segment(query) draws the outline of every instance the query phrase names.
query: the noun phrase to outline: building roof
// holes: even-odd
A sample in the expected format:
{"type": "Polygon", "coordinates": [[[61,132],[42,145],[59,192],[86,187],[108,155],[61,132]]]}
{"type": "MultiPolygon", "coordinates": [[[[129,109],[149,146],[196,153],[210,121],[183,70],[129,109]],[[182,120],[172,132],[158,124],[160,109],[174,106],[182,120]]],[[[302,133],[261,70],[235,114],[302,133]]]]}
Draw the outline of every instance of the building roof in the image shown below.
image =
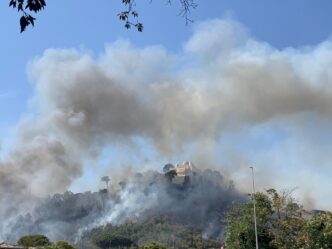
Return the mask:
{"type": "Polygon", "coordinates": [[[191,162],[184,162],[181,164],[177,164],[176,168],[175,168],[177,175],[178,176],[182,177],[187,176],[191,176],[197,171],[196,169],[191,162]]]}
{"type": "Polygon", "coordinates": [[[21,246],[8,244],[4,242],[3,242],[1,243],[0,244],[0,248],[3,249],[23,249],[25,248],[21,246]]]}

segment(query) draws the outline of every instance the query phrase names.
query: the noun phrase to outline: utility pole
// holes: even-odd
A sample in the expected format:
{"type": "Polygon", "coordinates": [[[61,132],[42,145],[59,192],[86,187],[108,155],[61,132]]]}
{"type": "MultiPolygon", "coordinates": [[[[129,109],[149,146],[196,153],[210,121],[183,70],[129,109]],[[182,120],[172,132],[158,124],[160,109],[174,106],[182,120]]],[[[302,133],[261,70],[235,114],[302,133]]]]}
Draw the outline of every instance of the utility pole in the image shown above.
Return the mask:
{"type": "Polygon", "coordinates": [[[256,194],[255,190],[255,186],[254,171],[253,167],[250,167],[252,172],[252,176],[253,192],[253,198],[254,214],[254,220],[255,232],[256,248],[257,249],[259,249],[258,242],[257,228],[256,213],[256,203],[255,194],[256,194]]]}

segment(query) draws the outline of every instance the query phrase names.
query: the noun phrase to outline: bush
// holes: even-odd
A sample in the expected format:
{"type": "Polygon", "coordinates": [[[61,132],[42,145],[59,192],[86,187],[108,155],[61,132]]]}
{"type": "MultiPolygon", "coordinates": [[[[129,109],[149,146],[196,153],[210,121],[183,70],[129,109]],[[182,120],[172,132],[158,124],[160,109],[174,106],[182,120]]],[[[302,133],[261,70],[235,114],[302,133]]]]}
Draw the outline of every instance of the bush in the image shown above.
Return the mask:
{"type": "Polygon", "coordinates": [[[58,241],[56,244],[56,249],[74,249],[76,248],[68,243],[69,242],[63,241],[58,241]]]}
{"type": "Polygon", "coordinates": [[[167,248],[163,245],[155,242],[151,242],[151,243],[145,245],[139,248],[142,249],[165,249],[167,248]]]}
{"type": "Polygon", "coordinates": [[[56,244],[43,247],[40,249],[75,249],[75,247],[74,247],[67,242],[65,241],[58,241],[56,244]]]}
{"type": "Polygon", "coordinates": [[[45,236],[44,235],[40,235],[36,234],[38,235],[33,235],[25,236],[21,237],[17,242],[17,244],[26,247],[31,247],[46,246],[51,244],[49,239],[45,236]]]}
{"type": "Polygon", "coordinates": [[[101,233],[103,234],[99,234],[96,238],[95,237],[93,243],[101,248],[106,249],[116,247],[114,248],[123,247],[130,247],[135,244],[131,239],[125,237],[114,235],[109,234],[105,233],[101,233]]]}

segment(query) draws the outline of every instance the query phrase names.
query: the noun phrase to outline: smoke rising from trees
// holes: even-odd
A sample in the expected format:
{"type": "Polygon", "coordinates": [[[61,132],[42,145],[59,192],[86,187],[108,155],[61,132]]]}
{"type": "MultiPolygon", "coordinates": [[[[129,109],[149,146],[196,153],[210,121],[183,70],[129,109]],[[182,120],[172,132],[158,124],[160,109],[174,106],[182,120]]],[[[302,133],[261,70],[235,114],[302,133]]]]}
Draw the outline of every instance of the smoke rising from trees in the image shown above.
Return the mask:
{"type": "MultiPolygon", "coordinates": [[[[83,172],[83,164],[86,159],[97,158],[101,150],[107,146],[115,144],[134,144],[136,138],[144,139],[158,152],[161,158],[167,158],[174,153],[180,155],[190,144],[204,142],[215,145],[224,134],[250,125],[254,126],[276,121],[295,129],[306,129],[306,124],[314,122],[316,118],[324,119],[327,126],[327,134],[331,135],[330,131],[332,96],[331,87],[332,43],[328,40],[314,47],[292,48],[281,50],[276,49],[263,42],[255,40],[242,25],[232,20],[212,20],[198,25],[193,35],[184,46],[183,52],[174,54],[159,46],[136,48],[127,41],[120,40],[106,47],[105,52],[97,58],[88,52],[71,49],[50,49],[29,64],[28,71],[36,92],[32,101],[33,113],[18,123],[16,142],[12,149],[0,162],[0,197],[6,204],[0,206],[0,217],[11,217],[10,214],[26,205],[31,207],[27,199],[35,200],[33,196],[41,196],[65,191],[83,172]]],[[[193,158],[197,152],[209,159],[210,148],[204,146],[194,149],[193,158]]],[[[308,165],[309,173],[316,170],[316,165],[308,165]]],[[[320,152],[314,148],[307,151],[313,154],[320,152]]],[[[236,172],[236,160],[233,165],[236,172]]]]}
{"type": "Polygon", "coordinates": [[[144,221],[152,217],[166,217],[171,223],[188,225],[202,231],[203,235],[208,238],[220,239],[224,237],[225,227],[220,221],[230,203],[234,201],[241,201],[245,198],[218,171],[205,170],[197,172],[186,184],[173,182],[163,174],[153,171],[139,173],[126,177],[119,183],[112,183],[112,191],[89,192],[75,194],[67,192],[36,200],[30,212],[26,211],[19,215],[12,215],[12,219],[6,224],[6,228],[2,232],[2,238],[8,241],[15,241],[20,237],[27,234],[45,234],[54,240],[64,239],[76,242],[86,232],[94,228],[108,224],[119,225],[128,222],[144,221]]]}

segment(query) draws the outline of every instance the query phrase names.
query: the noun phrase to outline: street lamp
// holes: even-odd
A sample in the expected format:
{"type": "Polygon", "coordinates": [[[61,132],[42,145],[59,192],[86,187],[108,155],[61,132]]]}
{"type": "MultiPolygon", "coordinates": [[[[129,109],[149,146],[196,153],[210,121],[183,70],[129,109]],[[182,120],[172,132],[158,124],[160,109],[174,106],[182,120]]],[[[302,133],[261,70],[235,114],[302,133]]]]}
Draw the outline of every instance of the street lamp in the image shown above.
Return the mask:
{"type": "Polygon", "coordinates": [[[255,232],[256,248],[257,249],[259,249],[258,242],[257,228],[256,213],[256,206],[255,193],[256,195],[255,188],[254,171],[253,167],[248,167],[251,168],[252,172],[252,176],[253,190],[253,198],[254,214],[254,220],[255,232]]]}

